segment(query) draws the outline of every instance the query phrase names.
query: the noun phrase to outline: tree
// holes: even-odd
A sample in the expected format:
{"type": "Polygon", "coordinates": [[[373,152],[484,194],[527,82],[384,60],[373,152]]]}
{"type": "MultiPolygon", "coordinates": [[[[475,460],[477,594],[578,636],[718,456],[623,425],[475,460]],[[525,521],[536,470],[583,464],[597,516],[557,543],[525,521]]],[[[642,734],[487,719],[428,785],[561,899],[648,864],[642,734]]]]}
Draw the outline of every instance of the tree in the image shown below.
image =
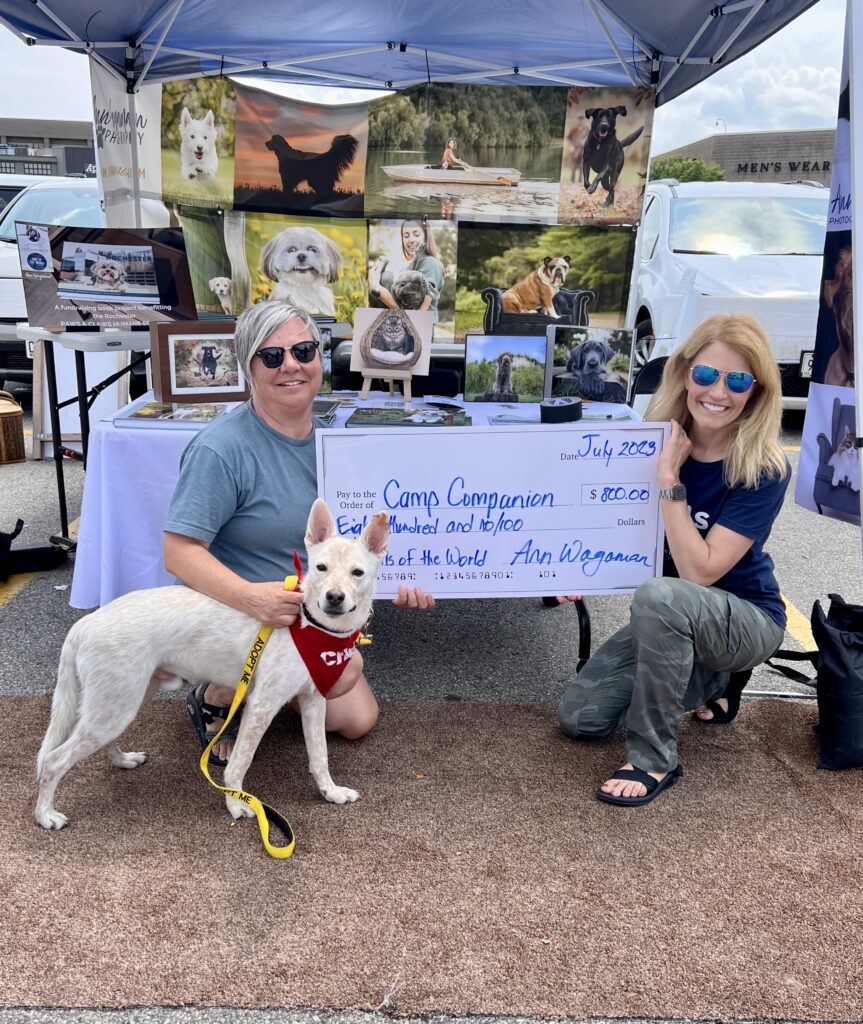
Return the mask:
{"type": "Polygon", "coordinates": [[[674,178],[681,182],[704,181],[720,181],[725,180],[725,172],[717,163],[709,163],[699,158],[686,158],[679,156],[657,157],[650,163],[650,179],[655,180],[661,178],[674,178]]]}

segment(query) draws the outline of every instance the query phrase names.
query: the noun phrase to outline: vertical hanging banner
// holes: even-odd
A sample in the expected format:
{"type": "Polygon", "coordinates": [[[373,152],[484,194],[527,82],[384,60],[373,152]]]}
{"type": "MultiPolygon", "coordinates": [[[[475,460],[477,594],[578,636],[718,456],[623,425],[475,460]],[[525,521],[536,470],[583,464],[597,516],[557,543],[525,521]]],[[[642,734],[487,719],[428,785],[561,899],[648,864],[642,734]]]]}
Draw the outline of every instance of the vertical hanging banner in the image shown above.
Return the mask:
{"type": "Polygon", "coordinates": [[[162,88],[161,127],[162,192],[165,200],[201,207],[232,208],[234,191],[234,157],[236,109],[235,86],[229,79],[218,77],[191,79],[165,83],[162,88]]]}
{"type": "Polygon", "coordinates": [[[314,213],[330,216],[362,217],[366,153],[368,137],[368,103],[330,106],[288,99],[262,90],[240,87],[237,91],[234,205],[236,209],[258,212],[314,213]]]}
{"type": "Polygon", "coordinates": [[[796,503],[818,513],[860,524],[860,483],[859,454],[855,447],[855,375],[852,296],[852,190],[848,23],[847,18],[837,125],[815,347],[812,356],[812,376],[805,419],[795,497],[796,503]]]}
{"type": "Polygon", "coordinates": [[[164,226],[166,215],[160,202],[162,187],[160,143],[161,103],[162,88],[160,84],[145,85],[131,98],[126,91],[125,82],[91,59],[90,68],[98,172],[102,187],[108,227],[135,226],[135,195],[146,201],[140,204],[141,227],[164,226]]]}

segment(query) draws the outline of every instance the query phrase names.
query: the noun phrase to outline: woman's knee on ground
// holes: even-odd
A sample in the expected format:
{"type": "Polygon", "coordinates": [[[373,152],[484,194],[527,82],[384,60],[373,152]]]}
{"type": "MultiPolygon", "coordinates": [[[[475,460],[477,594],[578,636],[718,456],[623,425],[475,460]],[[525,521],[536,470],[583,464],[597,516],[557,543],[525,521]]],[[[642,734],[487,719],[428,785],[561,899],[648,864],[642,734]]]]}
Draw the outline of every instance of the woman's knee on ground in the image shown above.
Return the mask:
{"type": "Polygon", "coordinates": [[[598,704],[587,699],[577,680],[569,686],[560,703],[558,711],[558,717],[561,729],[567,735],[573,738],[599,738],[610,735],[616,727],[618,716],[612,717],[602,712],[598,704]]]}
{"type": "Polygon", "coordinates": [[[633,630],[643,623],[649,624],[657,619],[664,621],[690,617],[687,611],[698,599],[698,591],[704,590],[696,584],[673,577],[656,577],[648,580],[639,585],[633,594],[630,609],[630,617],[633,630]]]}

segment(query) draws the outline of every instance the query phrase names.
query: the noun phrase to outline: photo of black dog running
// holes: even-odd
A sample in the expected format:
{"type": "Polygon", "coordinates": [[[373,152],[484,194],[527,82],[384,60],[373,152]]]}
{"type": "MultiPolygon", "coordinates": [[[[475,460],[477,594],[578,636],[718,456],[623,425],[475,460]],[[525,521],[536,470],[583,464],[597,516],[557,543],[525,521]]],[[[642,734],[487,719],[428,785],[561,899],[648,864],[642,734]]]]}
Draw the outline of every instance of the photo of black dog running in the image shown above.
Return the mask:
{"type": "Polygon", "coordinates": [[[653,109],[652,99],[642,88],[571,90],[564,135],[564,147],[559,204],[559,222],[587,224],[593,223],[614,224],[635,223],[639,219],[646,177],[653,109]]]}

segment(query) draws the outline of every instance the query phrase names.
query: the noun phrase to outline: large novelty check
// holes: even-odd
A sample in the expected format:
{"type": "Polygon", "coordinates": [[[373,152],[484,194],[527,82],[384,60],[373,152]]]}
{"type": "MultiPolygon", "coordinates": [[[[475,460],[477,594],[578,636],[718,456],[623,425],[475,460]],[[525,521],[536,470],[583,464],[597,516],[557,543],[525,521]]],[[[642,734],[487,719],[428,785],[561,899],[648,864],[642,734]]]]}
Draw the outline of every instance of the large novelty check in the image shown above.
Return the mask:
{"type": "Polygon", "coordinates": [[[658,499],[657,462],[665,434],[664,424],[626,423],[607,424],[423,428],[376,428],[372,430],[322,430],[317,433],[318,490],[335,515],[340,534],[358,536],[370,516],[381,509],[389,513],[390,546],[378,573],[377,597],[394,596],[400,585],[419,586],[438,597],[490,597],[571,594],[627,593],[662,570],[662,531],[658,499]]]}

